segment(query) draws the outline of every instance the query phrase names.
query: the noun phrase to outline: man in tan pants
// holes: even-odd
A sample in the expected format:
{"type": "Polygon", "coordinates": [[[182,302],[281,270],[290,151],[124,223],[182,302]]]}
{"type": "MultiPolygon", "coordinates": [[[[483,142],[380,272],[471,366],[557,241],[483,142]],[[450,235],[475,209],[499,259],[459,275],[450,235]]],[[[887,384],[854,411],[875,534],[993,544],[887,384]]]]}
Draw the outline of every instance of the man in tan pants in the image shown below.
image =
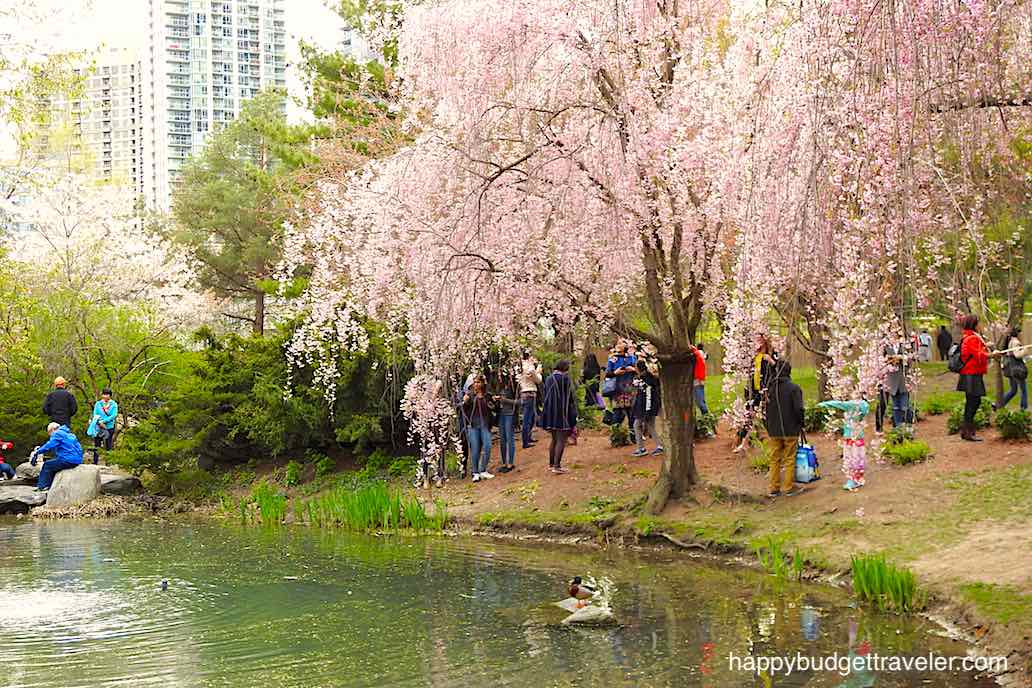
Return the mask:
{"type": "Polygon", "coordinates": [[[775,377],[769,388],[766,415],[766,424],[771,450],[769,470],[769,488],[768,497],[792,496],[801,492],[794,487],[795,457],[798,440],[803,428],[804,410],[802,389],[791,381],[791,365],[786,361],[777,361],[775,368],[775,377]]]}

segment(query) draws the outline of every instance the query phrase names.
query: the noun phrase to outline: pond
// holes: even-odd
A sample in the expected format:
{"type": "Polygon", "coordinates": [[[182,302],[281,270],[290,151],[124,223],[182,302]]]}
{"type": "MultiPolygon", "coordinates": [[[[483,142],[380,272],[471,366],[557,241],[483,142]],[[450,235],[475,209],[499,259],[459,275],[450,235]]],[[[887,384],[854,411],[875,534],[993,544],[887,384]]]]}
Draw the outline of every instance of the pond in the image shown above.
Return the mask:
{"type": "Polygon", "coordinates": [[[779,582],[752,571],[670,555],[586,551],[543,544],[513,544],[462,538],[367,537],[312,529],[268,529],[195,521],[85,521],[43,522],[0,520],[0,686],[181,686],[272,687],[361,686],[505,686],[543,688],[547,686],[990,686],[990,680],[963,673],[870,673],[800,672],[768,679],[729,666],[728,656],[849,655],[851,622],[855,628],[854,653],[962,656],[966,646],[937,637],[936,628],[922,619],[875,615],[851,607],[848,595],[832,588],[779,582]],[[616,583],[613,607],[621,625],[602,629],[564,627],[547,604],[563,597],[567,579],[576,574],[607,575],[616,583]]]}

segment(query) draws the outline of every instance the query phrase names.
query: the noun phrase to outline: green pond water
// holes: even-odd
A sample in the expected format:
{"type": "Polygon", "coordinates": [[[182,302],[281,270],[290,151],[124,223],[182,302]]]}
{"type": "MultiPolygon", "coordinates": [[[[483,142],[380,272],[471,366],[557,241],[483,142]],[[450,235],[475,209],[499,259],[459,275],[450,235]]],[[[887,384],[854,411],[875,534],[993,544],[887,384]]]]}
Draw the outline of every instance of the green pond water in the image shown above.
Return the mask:
{"type": "Polygon", "coordinates": [[[538,544],[517,545],[459,538],[375,538],[309,529],[264,529],[194,521],[0,522],[0,686],[233,686],[303,687],[330,686],[510,686],[540,688],[551,686],[990,686],[990,680],[960,673],[805,673],[767,678],[729,668],[728,655],[848,655],[850,621],[857,627],[854,650],[907,655],[964,655],[966,646],[941,638],[930,622],[875,615],[852,608],[847,594],[825,587],[778,583],[756,572],[669,555],[637,555],[623,551],[595,552],[538,544]],[[565,581],[574,574],[608,575],[616,584],[613,606],[621,625],[608,629],[561,627],[562,613],[545,605],[564,597],[565,581]]]}

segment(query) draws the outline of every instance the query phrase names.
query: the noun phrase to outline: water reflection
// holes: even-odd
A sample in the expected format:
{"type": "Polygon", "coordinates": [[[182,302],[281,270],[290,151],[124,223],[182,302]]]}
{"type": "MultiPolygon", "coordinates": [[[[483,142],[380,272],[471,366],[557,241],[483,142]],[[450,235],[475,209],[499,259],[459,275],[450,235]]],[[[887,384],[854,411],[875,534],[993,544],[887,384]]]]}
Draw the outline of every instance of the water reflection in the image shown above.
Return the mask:
{"type": "Polygon", "coordinates": [[[848,600],[835,590],[772,583],[769,578],[721,566],[690,563],[678,558],[641,558],[622,552],[594,553],[540,546],[522,547],[470,540],[369,538],[309,530],[249,529],[203,523],[36,523],[0,524],[0,587],[6,595],[0,613],[0,631],[7,640],[4,682],[11,686],[161,685],[166,686],[420,686],[451,687],[502,686],[543,688],[551,686],[863,686],[906,686],[919,684],[966,688],[979,685],[967,676],[855,675],[845,680],[833,672],[767,676],[731,671],[727,655],[928,652],[963,652],[960,648],[929,635],[922,622],[866,615],[848,606],[848,600]],[[563,615],[551,606],[572,574],[606,573],[619,588],[613,605],[622,625],[605,629],[571,629],[558,624],[563,615]]]}

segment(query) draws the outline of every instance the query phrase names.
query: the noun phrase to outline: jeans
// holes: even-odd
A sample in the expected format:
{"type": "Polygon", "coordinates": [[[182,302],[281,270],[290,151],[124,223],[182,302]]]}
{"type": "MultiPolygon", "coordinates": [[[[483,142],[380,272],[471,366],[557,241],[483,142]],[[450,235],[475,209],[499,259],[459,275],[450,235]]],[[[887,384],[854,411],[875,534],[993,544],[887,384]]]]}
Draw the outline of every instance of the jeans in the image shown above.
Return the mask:
{"type": "Polygon", "coordinates": [[[37,488],[42,490],[49,489],[53,482],[55,476],[59,471],[75,467],[81,464],[61,459],[51,459],[44,462],[38,479],[37,488]]]}
{"type": "Polygon", "coordinates": [[[486,472],[490,457],[492,441],[492,435],[489,427],[483,426],[478,427],[469,427],[467,430],[470,452],[470,458],[472,462],[472,472],[475,474],[486,472]]]}
{"type": "Polygon", "coordinates": [[[569,439],[571,433],[567,430],[551,430],[551,441],[549,451],[549,466],[553,468],[560,468],[562,457],[569,439]]]}
{"type": "Polygon", "coordinates": [[[515,415],[499,415],[500,458],[502,465],[514,466],[516,448],[514,427],[515,423],[515,415]]]}
{"type": "Polygon", "coordinates": [[[892,395],[892,413],[893,427],[898,427],[908,422],[910,414],[910,403],[909,394],[906,390],[902,390],[892,395]]]}
{"type": "MultiPolygon", "coordinates": [[[[646,417],[644,418],[638,418],[634,420],[634,428],[636,436],[638,449],[644,451],[645,449],[645,437],[655,438],[655,417],[646,417]]],[[[660,446],[658,440],[656,442],[657,448],[660,446]]]]}
{"type": "Polygon", "coordinates": [[[532,432],[536,419],[536,394],[532,393],[525,393],[521,395],[522,413],[522,445],[524,449],[529,448],[532,437],[532,432]]]}
{"type": "Polygon", "coordinates": [[[9,479],[14,479],[16,475],[15,469],[10,465],[6,463],[0,463],[0,474],[5,475],[9,479]]]}
{"type": "Polygon", "coordinates": [[[99,461],[99,449],[102,447],[108,451],[112,450],[114,433],[106,428],[98,427],[98,434],[94,437],[93,462],[96,465],[99,461]]]}
{"type": "Polygon", "coordinates": [[[703,415],[708,415],[709,412],[705,397],[705,389],[704,385],[695,385],[693,392],[696,405],[703,415]]]}
{"type": "Polygon", "coordinates": [[[1013,398],[1017,395],[1020,389],[1020,408],[1024,410],[1028,410],[1028,397],[1027,380],[1018,378],[1010,377],[1008,379],[1010,384],[1010,388],[1008,392],[1004,397],[999,407],[1002,408],[1013,398]]]}

